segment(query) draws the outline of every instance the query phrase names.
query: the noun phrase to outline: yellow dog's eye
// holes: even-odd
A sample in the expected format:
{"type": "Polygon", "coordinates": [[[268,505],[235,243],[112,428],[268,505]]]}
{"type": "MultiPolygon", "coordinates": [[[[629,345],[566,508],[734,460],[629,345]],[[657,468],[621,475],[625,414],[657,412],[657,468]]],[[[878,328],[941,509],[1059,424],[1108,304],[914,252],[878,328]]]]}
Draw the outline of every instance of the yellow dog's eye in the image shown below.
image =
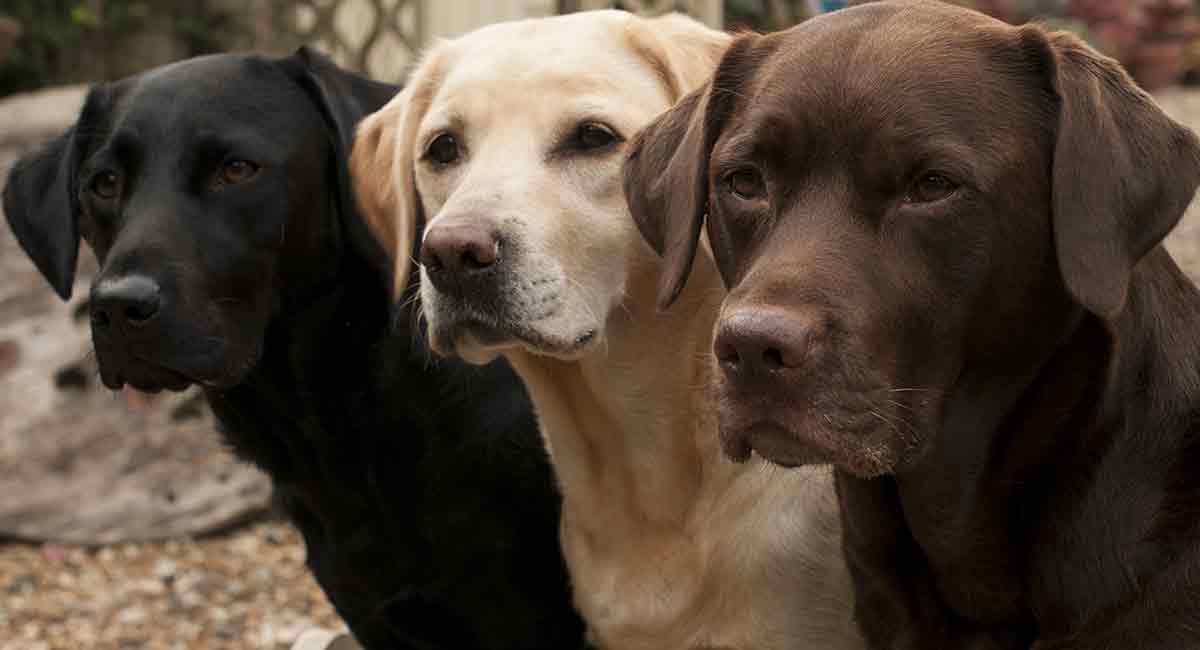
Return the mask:
{"type": "Polygon", "coordinates": [[[429,145],[426,152],[426,157],[436,163],[442,165],[448,165],[457,161],[460,156],[460,150],[458,141],[454,136],[448,133],[443,133],[435,138],[429,145]]]}
{"type": "Polygon", "coordinates": [[[232,159],[223,163],[219,171],[217,180],[219,184],[226,185],[234,185],[245,182],[251,178],[259,171],[260,167],[254,163],[241,159],[232,159]]]}
{"type": "Polygon", "coordinates": [[[607,147],[617,142],[620,138],[609,128],[599,123],[589,122],[580,125],[576,131],[574,137],[576,148],[582,150],[593,150],[607,147]]]}

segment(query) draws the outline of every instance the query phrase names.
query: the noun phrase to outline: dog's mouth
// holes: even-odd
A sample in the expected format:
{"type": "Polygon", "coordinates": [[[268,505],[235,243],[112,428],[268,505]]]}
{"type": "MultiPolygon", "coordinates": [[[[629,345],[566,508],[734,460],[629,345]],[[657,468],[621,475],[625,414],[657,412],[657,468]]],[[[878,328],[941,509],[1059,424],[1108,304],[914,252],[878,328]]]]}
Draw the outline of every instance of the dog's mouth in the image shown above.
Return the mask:
{"type": "Polygon", "coordinates": [[[524,348],[532,353],[569,360],[580,358],[598,338],[597,329],[585,329],[576,334],[565,336],[549,334],[538,327],[538,323],[509,322],[474,314],[464,314],[452,320],[439,322],[431,333],[430,341],[431,347],[435,352],[447,356],[457,355],[469,361],[484,362],[504,351],[516,348],[524,348]]]}
{"type": "Polygon", "coordinates": [[[172,369],[138,360],[125,363],[120,368],[114,368],[113,364],[101,362],[100,373],[103,384],[111,390],[120,390],[127,385],[143,392],[156,393],[163,390],[180,391],[195,383],[192,379],[172,369]]]}
{"type": "Polygon", "coordinates": [[[140,391],[152,393],[164,390],[181,391],[194,384],[216,389],[227,389],[242,382],[257,360],[257,353],[238,355],[220,345],[214,344],[213,349],[179,358],[146,355],[136,351],[115,349],[114,345],[96,344],[96,350],[101,379],[105,386],[116,391],[127,385],[140,391]]]}
{"type": "Polygon", "coordinates": [[[828,395],[816,400],[792,399],[776,402],[764,397],[748,398],[719,394],[717,401],[720,439],[724,453],[735,462],[747,461],[753,453],[772,463],[786,467],[820,464],[832,464],[859,477],[868,478],[892,473],[920,453],[923,436],[911,408],[883,408],[861,395],[845,396],[828,395]]]}
{"type": "Polygon", "coordinates": [[[426,287],[423,291],[423,309],[429,324],[430,347],[435,353],[445,356],[457,356],[471,363],[486,363],[500,354],[515,349],[523,349],[533,354],[577,361],[600,339],[600,328],[586,319],[566,317],[571,311],[559,292],[488,291],[466,296],[451,296],[426,287]]]}

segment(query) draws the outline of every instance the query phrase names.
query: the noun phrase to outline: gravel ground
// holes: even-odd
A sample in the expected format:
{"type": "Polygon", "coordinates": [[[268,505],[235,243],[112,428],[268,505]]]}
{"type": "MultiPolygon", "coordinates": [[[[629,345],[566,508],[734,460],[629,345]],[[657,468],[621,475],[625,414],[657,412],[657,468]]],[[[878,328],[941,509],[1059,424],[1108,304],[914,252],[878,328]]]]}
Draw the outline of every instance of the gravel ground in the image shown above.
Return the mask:
{"type": "Polygon", "coordinates": [[[212,650],[285,649],[309,626],[342,627],[339,620],[303,565],[304,549],[296,531],[280,521],[263,521],[226,534],[197,540],[185,539],[155,543],[118,545],[94,549],[48,545],[11,545],[0,548],[0,650],[212,650]]]}
{"type": "MultiPolygon", "coordinates": [[[[296,532],[284,523],[269,519],[216,536],[89,549],[52,545],[0,544],[0,650],[136,650],[233,650],[286,648],[309,626],[342,627],[338,619],[303,565],[303,546],[296,532]]],[[[1168,247],[1193,278],[1200,278],[1200,206],[1197,202],[1169,240],[1168,247]]],[[[1159,99],[1171,115],[1200,130],[1200,89],[1166,91],[1159,99]]]]}

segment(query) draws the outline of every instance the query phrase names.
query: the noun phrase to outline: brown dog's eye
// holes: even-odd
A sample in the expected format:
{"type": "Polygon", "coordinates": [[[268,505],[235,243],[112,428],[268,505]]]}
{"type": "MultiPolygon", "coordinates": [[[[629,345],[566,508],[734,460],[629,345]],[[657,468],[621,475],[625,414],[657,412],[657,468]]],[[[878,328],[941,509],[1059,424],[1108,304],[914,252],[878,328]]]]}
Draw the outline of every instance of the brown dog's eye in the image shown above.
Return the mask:
{"type": "Polygon", "coordinates": [[[456,139],[452,134],[444,133],[435,138],[430,144],[426,152],[426,157],[438,164],[443,165],[447,165],[456,162],[460,156],[459,145],[456,139]]]}
{"type": "Polygon", "coordinates": [[[118,174],[112,171],[103,171],[94,176],[90,183],[89,188],[92,193],[99,198],[104,200],[108,200],[112,199],[118,195],[120,191],[120,178],[118,174]]]}
{"type": "Polygon", "coordinates": [[[259,166],[251,162],[240,159],[232,159],[222,164],[218,174],[218,183],[224,185],[234,185],[245,182],[254,176],[259,171],[259,166]]]}
{"type": "Polygon", "coordinates": [[[619,138],[611,129],[599,123],[589,122],[579,126],[574,135],[574,144],[576,149],[583,150],[594,150],[607,147],[617,142],[619,138]]]}
{"type": "Polygon", "coordinates": [[[757,171],[750,169],[744,169],[732,173],[726,178],[730,191],[741,199],[750,200],[761,198],[765,193],[765,188],[762,177],[757,171]]]}
{"type": "Polygon", "coordinates": [[[910,191],[907,200],[912,203],[932,203],[950,197],[957,189],[957,185],[943,175],[935,173],[927,173],[919,178],[910,191]]]}

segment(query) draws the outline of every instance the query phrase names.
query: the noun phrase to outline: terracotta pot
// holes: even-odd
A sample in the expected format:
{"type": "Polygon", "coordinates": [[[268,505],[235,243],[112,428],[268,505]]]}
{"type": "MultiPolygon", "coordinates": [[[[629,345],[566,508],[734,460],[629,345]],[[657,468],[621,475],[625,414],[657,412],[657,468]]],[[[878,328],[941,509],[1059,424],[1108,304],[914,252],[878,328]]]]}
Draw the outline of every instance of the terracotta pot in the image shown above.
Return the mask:
{"type": "Polygon", "coordinates": [[[19,22],[0,14],[0,64],[5,61],[8,53],[16,43],[21,33],[21,27],[19,22]]]}
{"type": "Polygon", "coordinates": [[[1185,66],[1185,51],[1189,43],[1185,40],[1171,40],[1146,41],[1140,44],[1133,50],[1128,66],[1131,73],[1141,86],[1147,90],[1157,90],[1173,84],[1182,76],[1185,66]]]}

